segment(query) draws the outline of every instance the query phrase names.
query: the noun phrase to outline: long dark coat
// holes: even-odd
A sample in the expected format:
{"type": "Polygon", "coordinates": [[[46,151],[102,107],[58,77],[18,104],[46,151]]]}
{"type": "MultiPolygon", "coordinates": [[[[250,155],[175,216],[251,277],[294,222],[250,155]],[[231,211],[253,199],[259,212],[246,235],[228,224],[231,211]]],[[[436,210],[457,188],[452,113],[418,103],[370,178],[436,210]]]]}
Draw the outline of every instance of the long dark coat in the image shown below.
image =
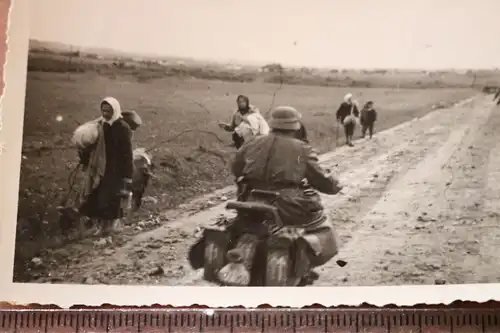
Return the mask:
{"type": "MultiPolygon", "coordinates": [[[[121,198],[120,194],[121,190],[125,189],[125,179],[132,179],[133,171],[132,135],[132,131],[127,123],[121,118],[114,121],[111,125],[104,123],[104,129],[106,163],[104,175],[98,186],[90,195],[80,208],[80,212],[84,215],[93,218],[105,220],[111,220],[123,217],[123,212],[121,208],[121,198]]],[[[84,166],[88,164],[91,151],[92,150],[88,149],[80,154],[81,162],[84,166]]]]}
{"type": "Polygon", "coordinates": [[[356,117],[360,116],[359,115],[359,110],[356,105],[351,104],[346,102],[343,102],[339,107],[336,113],[336,118],[339,122],[343,123],[344,119],[349,115],[351,114],[351,108],[352,110],[352,114],[356,117]]]}

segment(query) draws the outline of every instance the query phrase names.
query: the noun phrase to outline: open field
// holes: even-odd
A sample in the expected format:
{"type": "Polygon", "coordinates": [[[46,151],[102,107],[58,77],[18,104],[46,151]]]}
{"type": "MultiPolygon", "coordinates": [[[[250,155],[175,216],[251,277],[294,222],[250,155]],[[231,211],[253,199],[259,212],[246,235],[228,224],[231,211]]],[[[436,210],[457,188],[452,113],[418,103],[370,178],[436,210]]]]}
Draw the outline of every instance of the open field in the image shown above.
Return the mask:
{"type": "MultiPolygon", "coordinates": [[[[374,100],[379,114],[379,121],[376,126],[379,131],[422,116],[435,109],[445,107],[477,93],[473,88],[446,88],[408,89],[378,88],[326,87],[310,85],[284,85],[268,83],[257,80],[245,83],[198,79],[191,77],[157,76],[138,80],[137,72],[131,73],[114,67],[105,73],[91,69],[78,73],[66,73],[36,69],[36,61],[30,60],[31,69],[28,75],[24,127],[23,152],[19,197],[19,216],[16,252],[15,280],[30,280],[41,274],[26,269],[26,262],[35,256],[50,256],[49,245],[61,245],[56,208],[67,191],[68,175],[77,163],[76,152],[70,146],[70,137],[77,124],[98,116],[100,99],[106,96],[114,96],[121,102],[123,109],[136,109],[145,122],[134,135],[135,146],[153,148],[153,159],[157,167],[156,176],[145,195],[156,198],[157,204],[147,203],[135,219],[145,221],[139,228],[132,227],[115,241],[115,245],[124,243],[135,235],[170,223],[163,213],[167,210],[185,212],[190,208],[184,204],[194,197],[209,193],[231,184],[233,180],[228,171],[228,163],[234,150],[229,147],[230,135],[221,131],[217,125],[218,121],[228,121],[234,108],[237,94],[246,94],[264,115],[274,106],[281,104],[293,105],[301,111],[313,145],[323,153],[333,150],[343,142],[341,134],[337,144],[333,114],[346,93],[351,91],[361,104],[369,99],[374,100]],[[56,116],[62,116],[62,121],[56,121],[56,116]]],[[[78,244],[54,262],[73,253],[89,253],[89,240],[78,244]]],[[[203,205],[195,205],[194,211],[217,204],[226,194],[202,201],[203,205]]],[[[347,160],[354,158],[360,148],[345,151],[347,160]]],[[[146,68],[139,77],[146,77],[151,74],[146,68]]],[[[367,161],[372,158],[363,154],[367,161]]]]}
{"type": "Polygon", "coordinates": [[[35,72],[76,73],[92,72],[112,78],[119,76],[127,75],[139,82],[148,82],[166,77],[191,78],[231,82],[255,82],[336,87],[379,88],[404,88],[417,89],[440,88],[481,88],[485,86],[500,86],[500,70],[443,70],[437,71],[415,70],[381,69],[366,70],[358,69],[341,69],[284,67],[278,63],[271,63],[260,67],[255,65],[242,65],[218,63],[172,58],[138,58],[130,56],[100,56],[94,53],[84,53],[80,51],[51,51],[44,48],[32,48],[27,70],[35,72]]]}

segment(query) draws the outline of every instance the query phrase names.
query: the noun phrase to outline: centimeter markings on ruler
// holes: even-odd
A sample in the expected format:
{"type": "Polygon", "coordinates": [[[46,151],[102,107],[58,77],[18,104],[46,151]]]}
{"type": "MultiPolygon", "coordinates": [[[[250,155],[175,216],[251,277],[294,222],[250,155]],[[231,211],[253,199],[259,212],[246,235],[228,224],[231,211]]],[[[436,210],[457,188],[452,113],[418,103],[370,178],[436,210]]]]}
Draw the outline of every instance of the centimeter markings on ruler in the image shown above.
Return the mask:
{"type": "Polygon", "coordinates": [[[0,333],[59,332],[149,332],[198,332],[209,333],[222,332],[235,333],[284,332],[288,333],[325,332],[402,332],[435,332],[500,333],[500,309],[491,310],[445,309],[441,310],[383,309],[342,310],[326,309],[305,310],[269,309],[248,310],[244,309],[211,310],[210,315],[206,310],[180,309],[160,309],[156,310],[134,309],[115,310],[0,310],[0,333]]]}

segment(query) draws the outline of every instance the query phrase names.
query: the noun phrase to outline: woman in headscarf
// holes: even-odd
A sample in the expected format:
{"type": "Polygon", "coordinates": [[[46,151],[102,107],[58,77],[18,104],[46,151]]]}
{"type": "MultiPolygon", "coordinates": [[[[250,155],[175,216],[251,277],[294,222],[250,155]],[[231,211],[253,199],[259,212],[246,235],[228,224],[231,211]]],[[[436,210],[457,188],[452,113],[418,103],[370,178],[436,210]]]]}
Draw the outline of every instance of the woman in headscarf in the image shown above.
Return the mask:
{"type": "Polygon", "coordinates": [[[122,117],[120,104],[114,97],[108,97],[102,100],[100,107],[102,116],[95,121],[98,134],[94,143],[79,150],[80,162],[83,166],[86,174],[82,194],[83,203],[80,208],[80,214],[99,221],[100,230],[103,235],[115,230],[118,220],[124,216],[123,204],[129,196],[131,189],[133,170],[132,130],[126,121],[122,117]]]}
{"type": "Polygon", "coordinates": [[[357,106],[355,101],[352,100],[352,93],[347,93],[344,98],[344,102],[340,106],[336,113],[337,122],[343,125],[345,137],[346,137],[346,144],[353,147],[352,140],[357,120],[359,116],[359,110],[357,106]]]}
{"type": "Polygon", "coordinates": [[[221,123],[220,127],[229,132],[233,132],[232,137],[234,145],[238,149],[242,146],[245,141],[249,141],[254,137],[260,135],[267,135],[269,132],[269,127],[267,122],[256,107],[250,104],[248,96],[240,95],[237,98],[237,109],[233,114],[230,124],[221,123]]]}

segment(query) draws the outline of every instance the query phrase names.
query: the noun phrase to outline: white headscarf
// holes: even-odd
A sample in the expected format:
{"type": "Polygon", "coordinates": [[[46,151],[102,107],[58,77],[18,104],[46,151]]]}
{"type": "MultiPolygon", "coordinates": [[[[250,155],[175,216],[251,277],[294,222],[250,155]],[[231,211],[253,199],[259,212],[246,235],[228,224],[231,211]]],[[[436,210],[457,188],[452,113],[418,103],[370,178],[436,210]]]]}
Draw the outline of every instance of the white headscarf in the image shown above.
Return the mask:
{"type": "Polygon", "coordinates": [[[349,102],[352,98],[352,94],[350,93],[349,93],[344,96],[344,100],[345,102],[349,102]]]}
{"type": "Polygon", "coordinates": [[[105,102],[109,104],[112,107],[113,113],[112,117],[108,120],[107,120],[102,117],[101,118],[102,121],[106,122],[111,125],[117,120],[122,117],[120,104],[117,99],[116,99],[112,97],[107,97],[102,100],[101,104],[105,102]]]}

